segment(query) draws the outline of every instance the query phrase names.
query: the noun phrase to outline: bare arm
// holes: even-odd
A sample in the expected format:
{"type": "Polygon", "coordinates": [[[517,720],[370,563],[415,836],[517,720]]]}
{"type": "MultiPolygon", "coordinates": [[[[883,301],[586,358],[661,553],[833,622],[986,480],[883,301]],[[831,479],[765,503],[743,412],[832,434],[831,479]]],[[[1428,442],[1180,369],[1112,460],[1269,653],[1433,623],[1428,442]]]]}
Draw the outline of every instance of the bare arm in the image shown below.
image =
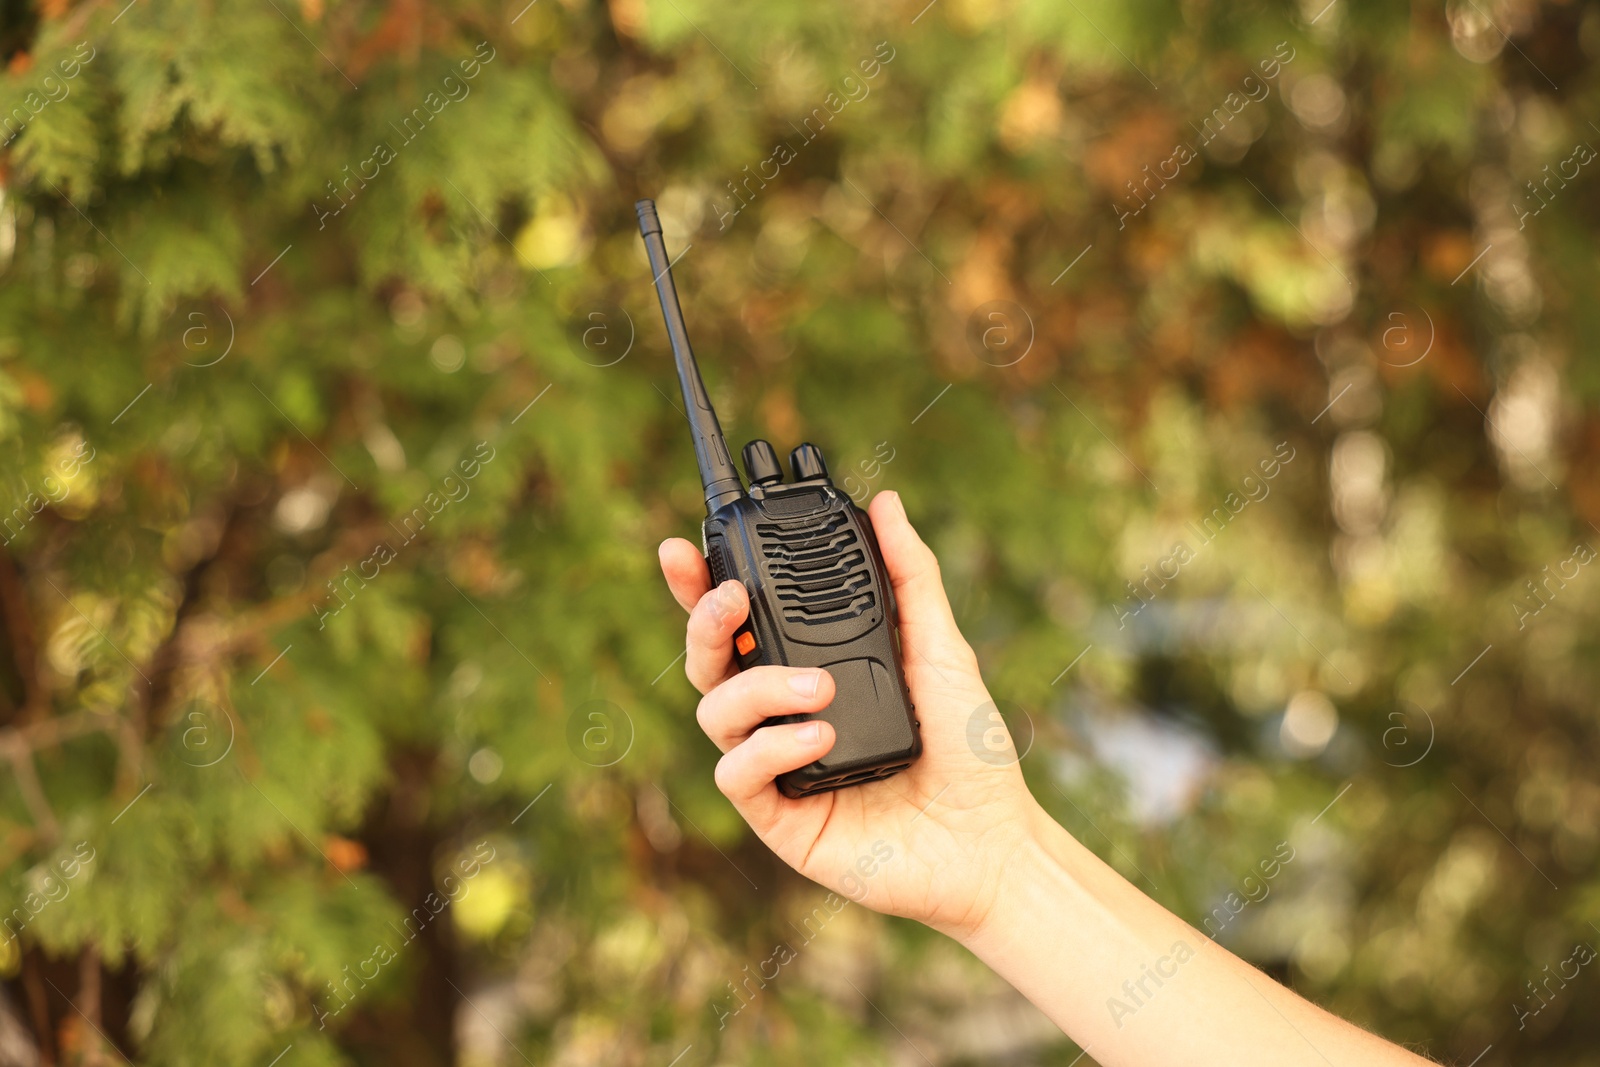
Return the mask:
{"type": "Polygon", "coordinates": [[[1057,825],[1030,795],[1014,760],[981,759],[970,738],[970,724],[993,706],[971,649],[955,626],[934,557],[910,526],[896,493],[878,494],[869,509],[897,595],[907,680],[922,723],[924,755],[910,770],[884,781],[793,801],[780,796],[772,779],[817,758],[833,745],[832,727],[814,722],[756,728],[767,717],[822,709],[834,696],[827,672],[765,665],[740,673],[733,666],[731,636],[748,612],[747,595],[736,581],[712,590],[703,557],[687,540],[671,539],[661,546],[662,569],[675,596],[689,612],[686,672],[702,694],[698,721],[722,753],[716,783],[768,846],[800,873],[875,910],[916,919],[960,941],[1054,1020],[1064,1032],[1106,1067],[1412,1067],[1425,1061],[1317,1008],[1249,966],[1150,900],[1057,825]]]}
{"type": "Polygon", "coordinates": [[[1013,858],[1000,894],[976,928],[948,931],[1027,997],[1100,1063],[1112,1067],[1156,1065],[1260,1065],[1264,1067],[1340,1067],[1362,1065],[1417,1065],[1429,1062],[1323,1011],[1244,962],[1155,903],[1040,811],[1029,845],[1013,858]]]}

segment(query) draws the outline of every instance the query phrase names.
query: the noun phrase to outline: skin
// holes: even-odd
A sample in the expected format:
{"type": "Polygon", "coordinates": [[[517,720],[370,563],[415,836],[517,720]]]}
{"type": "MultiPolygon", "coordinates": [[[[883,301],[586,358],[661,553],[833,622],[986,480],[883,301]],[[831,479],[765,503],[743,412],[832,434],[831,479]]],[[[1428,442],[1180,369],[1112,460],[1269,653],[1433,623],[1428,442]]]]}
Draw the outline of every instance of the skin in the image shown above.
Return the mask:
{"type": "Polygon", "coordinates": [[[712,590],[706,562],[694,544],[676,537],[660,545],[661,567],[674,597],[688,612],[686,674],[703,696],[696,713],[701,727],[722,752],[715,783],[767,846],[799,873],[876,911],[913,919],[955,938],[1010,982],[1105,1067],[1156,1066],[1386,1067],[1429,1063],[1321,1010],[1250,967],[1146,897],[1052,820],[1029,792],[1015,760],[979,759],[968,730],[977,715],[992,754],[991,698],[983,683],[975,655],[955,624],[934,555],[912,528],[897,493],[877,493],[869,510],[899,606],[899,627],[907,680],[921,725],[925,753],[911,768],[890,779],[797,800],[783,797],[772,780],[825,754],[834,742],[834,730],[822,721],[757,728],[768,717],[822,710],[834,697],[833,681],[825,670],[765,666],[736,670],[731,637],[749,611],[747,592],[734,580],[712,590]],[[893,856],[864,881],[846,878],[879,841],[892,846],[893,856]]]}

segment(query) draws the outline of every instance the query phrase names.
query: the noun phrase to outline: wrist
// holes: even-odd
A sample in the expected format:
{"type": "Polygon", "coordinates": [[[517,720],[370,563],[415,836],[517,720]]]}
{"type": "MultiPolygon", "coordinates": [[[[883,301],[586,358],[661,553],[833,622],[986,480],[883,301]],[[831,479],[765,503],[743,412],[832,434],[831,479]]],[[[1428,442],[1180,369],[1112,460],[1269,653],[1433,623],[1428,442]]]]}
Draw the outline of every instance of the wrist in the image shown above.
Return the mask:
{"type": "Polygon", "coordinates": [[[1014,822],[1015,833],[995,838],[995,847],[984,857],[985,878],[969,907],[956,920],[928,924],[981,956],[977,946],[999,940],[1002,931],[1033,911],[1030,901],[1039,887],[1066,877],[1064,848],[1078,844],[1029,794],[1025,809],[1014,822]]]}

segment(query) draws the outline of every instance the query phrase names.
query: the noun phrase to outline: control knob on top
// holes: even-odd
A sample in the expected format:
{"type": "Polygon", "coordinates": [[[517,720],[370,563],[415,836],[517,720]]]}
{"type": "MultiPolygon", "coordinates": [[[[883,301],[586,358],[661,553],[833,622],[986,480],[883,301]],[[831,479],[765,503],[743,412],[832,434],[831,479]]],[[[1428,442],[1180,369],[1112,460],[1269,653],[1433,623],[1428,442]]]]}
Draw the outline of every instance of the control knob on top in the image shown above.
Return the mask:
{"type": "Polygon", "coordinates": [[[821,449],[810,443],[803,443],[795,448],[790,455],[790,463],[797,480],[828,476],[821,449]]]}
{"type": "Polygon", "coordinates": [[[761,439],[755,439],[746,444],[742,452],[745,468],[752,486],[777,483],[782,481],[782,472],[776,452],[770,443],[761,439]]]}

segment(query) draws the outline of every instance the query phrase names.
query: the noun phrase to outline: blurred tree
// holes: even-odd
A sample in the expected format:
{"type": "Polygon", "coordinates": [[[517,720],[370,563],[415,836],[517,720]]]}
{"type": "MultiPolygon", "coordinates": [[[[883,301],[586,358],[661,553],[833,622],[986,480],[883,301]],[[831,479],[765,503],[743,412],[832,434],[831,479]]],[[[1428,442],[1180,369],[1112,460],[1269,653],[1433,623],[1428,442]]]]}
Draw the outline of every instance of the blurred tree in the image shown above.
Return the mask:
{"type": "Polygon", "coordinates": [[[1046,806],[1157,898],[1334,1010],[1456,1062],[1599,1063],[1588,970],[1553,982],[1598,931],[1594,547],[1600,537],[1600,366],[1579,354],[1595,330],[1599,8],[1560,0],[978,3],[716,5],[696,0],[466,4],[51,2],[5,8],[0,191],[0,630],[1,1057],[50,1063],[556,1063],[1075,1062],[1078,1051],[954,946],[847,907],[812,941],[799,932],[823,895],[776,865],[717,795],[680,667],[681,619],[655,574],[654,544],[697,527],[699,495],[630,202],[657,197],[694,336],[730,437],[824,443],[837,480],[860,497],[894,486],[943,558],[953,597],[1046,806]],[[749,982],[780,943],[799,948],[775,980],[749,982]]]}

